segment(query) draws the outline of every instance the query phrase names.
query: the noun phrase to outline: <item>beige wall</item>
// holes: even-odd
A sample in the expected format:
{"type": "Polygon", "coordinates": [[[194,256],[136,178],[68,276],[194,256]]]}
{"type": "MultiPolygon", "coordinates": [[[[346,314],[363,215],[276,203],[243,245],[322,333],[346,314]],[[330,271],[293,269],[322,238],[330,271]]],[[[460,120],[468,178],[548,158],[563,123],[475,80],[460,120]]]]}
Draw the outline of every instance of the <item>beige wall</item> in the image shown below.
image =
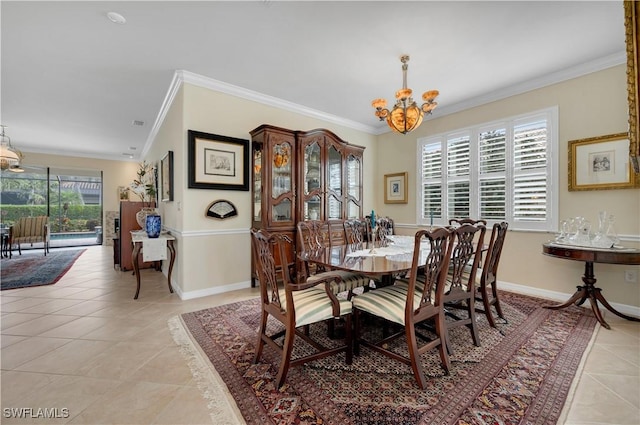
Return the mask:
{"type": "MultiPolygon", "coordinates": [[[[409,171],[409,203],[405,205],[384,205],[382,197],[382,190],[378,190],[378,209],[382,214],[392,216],[398,223],[407,225],[401,231],[409,233],[415,229],[416,219],[416,139],[554,106],[559,108],[559,219],[581,215],[597,224],[598,211],[605,209],[615,215],[617,230],[626,246],[640,246],[640,189],[568,192],[568,141],[572,140],[624,132],[628,129],[627,97],[625,66],[618,66],[609,69],[464,111],[438,118],[437,109],[433,117],[424,122],[419,130],[408,135],[388,134],[380,136],[376,187],[381,187],[383,174],[409,171]]],[[[508,232],[500,267],[499,280],[555,292],[573,293],[584,270],[582,263],[546,257],[541,254],[541,244],[553,237],[551,233],[508,232]]],[[[638,307],[640,303],[640,285],[624,282],[624,269],[635,269],[640,276],[640,267],[595,264],[596,279],[610,301],[638,307]]]]}
{"type": "MultiPolygon", "coordinates": [[[[157,139],[163,148],[159,151],[155,145],[149,154],[158,159],[165,149],[173,149],[175,168],[175,202],[160,205],[162,212],[169,217],[164,221],[178,238],[179,247],[177,288],[183,297],[189,298],[246,286],[250,279],[250,240],[248,231],[251,225],[251,192],[195,189],[187,189],[188,129],[192,130],[250,140],[250,131],[263,124],[267,124],[296,130],[329,129],[348,142],[366,147],[364,155],[364,181],[373,181],[377,137],[327,122],[225,94],[190,84],[184,84],[162,126],[157,139]],[[217,199],[224,199],[233,203],[238,210],[239,216],[224,220],[217,220],[205,217],[205,212],[209,204],[217,199]]],[[[365,211],[374,207],[373,186],[365,185],[364,192],[365,211]]]]}
{"type": "MultiPolygon", "coordinates": [[[[146,157],[147,161],[156,162],[170,150],[174,151],[174,203],[159,203],[164,225],[178,237],[178,255],[173,282],[181,296],[188,298],[247,286],[250,276],[250,248],[248,231],[251,221],[250,192],[187,189],[187,129],[245,139],[250,139],[249,132],[263,123],[298,130],[327,128],[349,142],[366,147],[364,159],[364,212],[375,209],[377,213],[393,217],[400,226],[399,233],[410,233],[415,230],[416,217],[415,190],[417,138],[435,134],[557,105],[559,109],[560,219],[581,214],[595,222],[599,211],[604,206],[616,216],[616,225],[625,245],[640,247],[640,189],[567,192],[567,142],[571,140],[627,131],[625,68],[620,66],[462,112],[438,118],[437,112],[415,132],[405,136],[388,133],[377,137],[327,122],[188,84],[179,90],[146,157]],[[409,171],[409,204],[383,204],[383,174],[409,171]],[[205,218],[205,208],[216,199],[228,199],[239,209],[239,217],[221,221],[205,218]]],[[[544,233],[512,232],[508,234],[499,276],[500,281],[527,286],[545,293],[569,294],[573,292],[583,271],[583,264],[546,257],[541,254],[541,244],[554,235],[544,233]]],[[[118,210],[117,187],[128,185],[135,176],[136,162],[106,161],[27,153],[26,164],[100,169],[104,171],[105,210],[118,210]]],[[[594,271],[609,301],[635,307],[640,307],[640,284],[624,283],[624,269],[635,268],[640,276],[640,267],[597,264],[594,271]]]]}

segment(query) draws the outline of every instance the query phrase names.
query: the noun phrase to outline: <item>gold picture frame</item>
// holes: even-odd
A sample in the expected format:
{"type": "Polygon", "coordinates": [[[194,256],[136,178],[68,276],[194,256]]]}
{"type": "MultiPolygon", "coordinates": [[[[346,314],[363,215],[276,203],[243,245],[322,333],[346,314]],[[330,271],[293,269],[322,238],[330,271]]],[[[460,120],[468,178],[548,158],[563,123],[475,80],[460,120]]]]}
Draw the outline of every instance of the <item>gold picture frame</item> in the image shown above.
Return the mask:
{"type": "Polygon", "coordinates": [[[384,203],[389,204],[406,204],[408,201],[408,172],[402,172],[400,173],[388,174],[384,175],[384,203]]]}
{"type": "Polygon", "coordinates": [[[636,173],[640,173],[640,95],[638,91],[640,68],[638,61],[640,40],[640,3],[635,1],[624,1],[625,21],[625,33],[627,56],[627,80],[628,96],[629,118],[629,155],[633,168],[636,173]]]}
{"type": "Polygon", "coordinates": [[[568,145],[569,149],[569,191],[616,189],[634,188],[640,187],[638,175],[632,168],[628,156],[630,142],[628,132],[570,141],[568,145]]]}

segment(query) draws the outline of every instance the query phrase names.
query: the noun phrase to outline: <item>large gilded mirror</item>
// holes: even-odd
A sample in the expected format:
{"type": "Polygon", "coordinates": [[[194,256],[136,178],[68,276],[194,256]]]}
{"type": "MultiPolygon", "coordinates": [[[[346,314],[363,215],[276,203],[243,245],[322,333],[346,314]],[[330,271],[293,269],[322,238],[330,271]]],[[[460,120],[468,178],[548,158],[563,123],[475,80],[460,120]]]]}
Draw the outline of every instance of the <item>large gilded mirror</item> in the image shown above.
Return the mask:
{"type": "Polygon", "coordinates": [[[640,111],[638,90],[639,72],[638,56],[639,36],[640,32],[639,17],[640,3],[635,1],[624,1],[626,45],[627,51],[627,78],[628,92],[629,114],[629,122],[630,158],[635,172],[640,172],[640,138],[639,109],[640,111]]]}

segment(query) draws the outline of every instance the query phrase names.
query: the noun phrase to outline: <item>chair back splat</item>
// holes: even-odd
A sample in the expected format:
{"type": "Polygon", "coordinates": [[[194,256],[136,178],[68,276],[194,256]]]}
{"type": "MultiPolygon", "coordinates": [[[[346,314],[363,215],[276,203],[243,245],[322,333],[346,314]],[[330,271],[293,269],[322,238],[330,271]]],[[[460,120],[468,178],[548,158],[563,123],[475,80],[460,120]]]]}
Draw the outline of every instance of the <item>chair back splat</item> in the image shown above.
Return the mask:
{"type": "MultiPolygon", "coordinates": [[[[312,251],[326,249],[330,249],[335,243],[340,245],[341,241],[334,241],[334,239],[343,239],[344,230],[338,231],[338,235],[332,235],[331,226],[330,221],[302,221],[297,224],[298,245],[305,251],[312,251]]],[[[306,261],[298,260],[298,269],[300,273],[301,279],[315,279],[324,276],[324,274],[330,271],[334,275],[339,275],[342,279],[340,283],[331,285],[335,293],[346,292],[349,300],[353,294],[353,290],[357,288],[361,288],[369,286],[371,278],[365,275],[347,271],[339,270],[329,270],[325,267],[314,264],[310,264],[306,261]]]]}
{"type": "Polygon", "coordinates": [[[470,330],[473,341],[476,346],[480,345],[479,335],[475,315],[475,277],[481,258],[486,228],[483,224],[463,224],[453,230],[455,237],[455,243],[451,259],[447,281],[447,286],[444,293],[445,312],[447,316],[455,320],[446,322],[447,334],[447,347],[450,354],[454,351],[449,342],[448,331],[453,328],[460,326],[467,326],[470,330]],[[453,309],[466,312],[466,317],[459,316],[453,309]]]}
{"type": "Polygon", "coordinates": [[[256,363],[260,360],[265,343],[280,354],[281,359],[276,378],[276,384],[278,388],[283,385],[289,368],[324,357],[344,352],[347,365],[352,363],[352,339],[351,324],[352,306],[350,301],[336,298],[331,286],[342,282],[341,276],[328,273],[311,281],[306,280],[298,282],[293,281],[288,267],[280,267],[282,278],[278,279],[274,252],[279,252],[281,258],[285,258],[288,246],[294,242],[284,234],[269,234],[263,230],[251,229],[251,238],[255,264],[260,284],[261,300],[261,315],[257,345],[253,362],[256,363]],[[328,347],[313,339],[309,330],[310,326],[339,318],[344,319],[345,340],[341,346],[336,343],[328,347]],[[292,359],[295,337],[301,339],[314,349],[311,354],[292,359]],[[269,316],[281,323],[284,329],[271,334],[267,334],[267,323],[269,316]],[[283,337],[282,343],[278,341],[283,337]]]}
{"type": "Polygon", "coordinates": [[[345,240],[347,244],[356,245],[361,245],[369,241],[369,223],[365,220],[351,219],[353,220],[345,220],[343,224],[345,233],[345,240]]]}
{"type": "MultiPolygon", "coordinates": [[[[308,221],[301,221],[297,223],[297,228],[298,246],[303,250],[308,251],[312,251],[331,246],[331,233],[328,221],[312,220],[308,221]]],[[[324,267],[315,265],[311,265],[305,262],[299,262],[298,267],[299,270],[304,271],[307,277],[325,271],[324,267]]]]}
{"type": "Polygon", "coordinates": [[[395,285],[380,288],[357,296],[353,298],[355,329],[355,339],[354,352],[359,355],[360,344],[411,366],[418,386],[423,389],[427,386],[427,380],[422,367],[421,354],[436,347],[439,351],[442,367],[448,375],[450,366],[445,337],[445,319],[442,298],[453,245],[453,231],[448,228],[439,228],[432,231],[420,230],[415,235],[413,259],[409,280],[398,280],[395,285]],[[390,336],[383,335],[375,340],[363,336],[362,327],[373,320],[371,316],[383,319],[395,325],[397,331],[390,336]],[[389,346],[392,341],[403,336],[407,339],[407,355],[392,350],[389,346]],[[434,328],[435,337],[428,337],[422,334],[418,328],[424,325],[430,325],[434,328]],[[430,248],[428,252],[424,246],[425,242],[430,248]]]}

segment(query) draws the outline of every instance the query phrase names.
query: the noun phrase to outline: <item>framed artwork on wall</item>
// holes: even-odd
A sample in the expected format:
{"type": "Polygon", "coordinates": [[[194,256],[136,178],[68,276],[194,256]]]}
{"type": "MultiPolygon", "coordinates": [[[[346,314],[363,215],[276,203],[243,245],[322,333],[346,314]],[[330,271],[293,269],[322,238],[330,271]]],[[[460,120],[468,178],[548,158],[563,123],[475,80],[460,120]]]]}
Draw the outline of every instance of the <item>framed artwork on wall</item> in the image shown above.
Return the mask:
{"type": "Polygon", "coordinates": [[[119,186],[118,189],[118,199],[121,201],[129,201],[129,188],[124,186],[119,186]]]}
{"type": "Polygon", "coordinates": [[[640,187],[638,176],[631,166],[629,159],[629,133],[624,133],[608,135],[578,140],[569,141],[569,191],[615,189],[633,188],[640,187]]]}
{"type": "Polygon", "coordinates": [[[160,200],[164,202],[169,202],[173,201],[173,151],[169,151],[161,160],[160,191],[160,200]]]}
{"type": "Polygon", "coordinates": [[[388,174],[384,175],[384,202],[387,204],[398,203],[402,203],[404,204],[408,202],[407,172],[400,172],[402,173],[388,174]]]}
{"type": "Polygon", "coordinates": [[[247,140],[189,130],[188,135],[188,188],[249,191],[249,141],[247,140]]]}
{"type": "Polygon", "coordinates": [[[638,66],[638,56],[640,53],[640,4],[636,1],[624,1],[625,19],[625,33],[627,57],[627,79],[628,93],[629,115],[629,135],[630,139],[629,154],[633,168],[636,173],[640,173],[640,95],[638,87],[640,83],[640,70],[638,66]]]}

